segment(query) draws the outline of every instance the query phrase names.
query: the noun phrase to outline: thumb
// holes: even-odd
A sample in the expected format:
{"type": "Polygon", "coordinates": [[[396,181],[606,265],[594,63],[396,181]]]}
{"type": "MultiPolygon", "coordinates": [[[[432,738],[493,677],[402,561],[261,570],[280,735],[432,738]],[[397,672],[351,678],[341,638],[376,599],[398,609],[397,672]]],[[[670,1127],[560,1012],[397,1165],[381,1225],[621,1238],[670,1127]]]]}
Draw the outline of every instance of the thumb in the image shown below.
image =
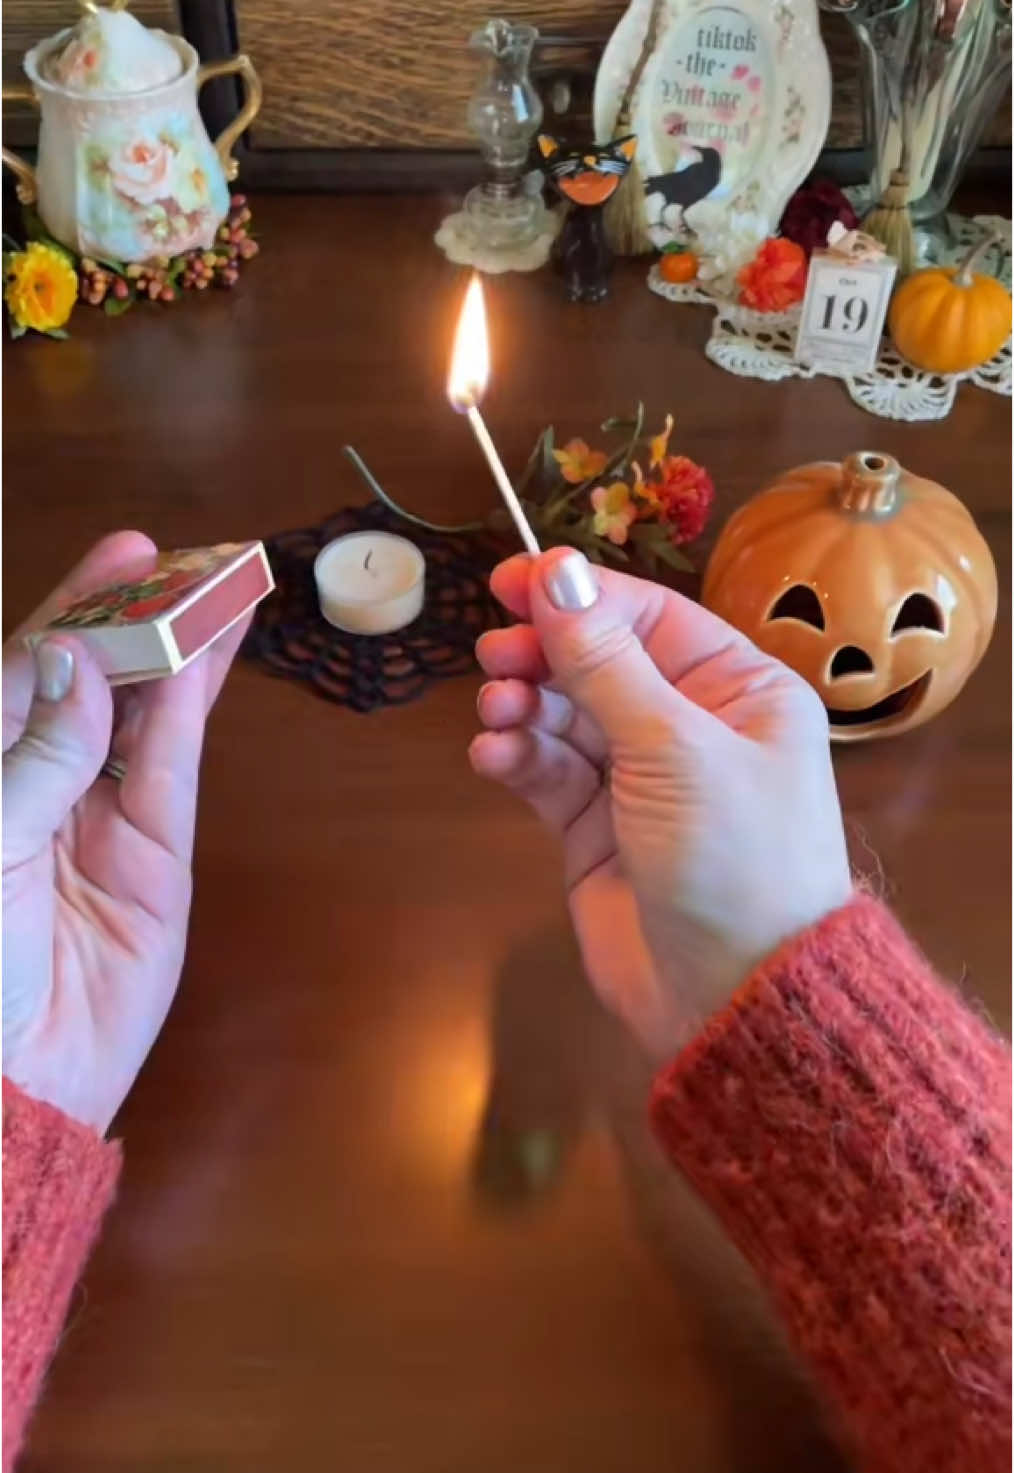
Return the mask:
{"type": "Polygon", "coordinates": [[[601,579],[583,554],[570,548],[552,552],[533,563],[530,589],[531,615],[553,676],[570,698],[596,719],[611,744],[639,748],[690,731],[698,725],[702,713],[675,690],[643,646],[664,612],[668,591],[654,584],[632,579],[601,579]]]}
{"type": "Polygon", "coordinates": [[[3,754],[3,868],[26,861],[47,844],[77,802],[94,781],[108,753],[112,724],[112,699],[107,680],[79,641],[49,638],[34,648],[36,675],[33,701],[21,737],[3,754]]]}

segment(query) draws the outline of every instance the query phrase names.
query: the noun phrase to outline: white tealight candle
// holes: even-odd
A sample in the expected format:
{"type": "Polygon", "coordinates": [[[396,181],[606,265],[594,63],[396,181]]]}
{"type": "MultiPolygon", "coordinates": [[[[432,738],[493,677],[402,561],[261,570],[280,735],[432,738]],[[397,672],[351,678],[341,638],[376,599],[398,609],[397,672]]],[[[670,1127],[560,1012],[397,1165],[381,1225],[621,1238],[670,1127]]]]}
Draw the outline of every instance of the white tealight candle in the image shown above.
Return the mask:
{"type": "Polygon", "coordinates": [[[424,595],[425,561],[419,549],[406,539],[383,531],[362,531],[341,537],[327,544],[316,557],[314,571],[321,612],[329,623],[344,631],[362,634],[384,634],[400,629],[414,620],[422,609],[424,595]]]}

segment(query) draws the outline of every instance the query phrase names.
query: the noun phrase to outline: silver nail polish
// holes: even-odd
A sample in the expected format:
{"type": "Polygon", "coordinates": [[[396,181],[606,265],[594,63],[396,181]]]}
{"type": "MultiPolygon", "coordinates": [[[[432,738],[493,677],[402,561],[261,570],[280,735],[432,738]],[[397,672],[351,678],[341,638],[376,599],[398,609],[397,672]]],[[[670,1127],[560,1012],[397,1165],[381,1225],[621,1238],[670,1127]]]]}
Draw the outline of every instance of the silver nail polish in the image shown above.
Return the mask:
{"type": "Polygon", "coordinates": [[[566,612],[575,612],[588,609],[596,602],[598,595],[597,581],[590,565],[582,553],[573,550],[551,564],[544,576],[546,593],[556,608],[566,612]]]}
{"type": "Polygon", "coordinates": [[[37,672],[36,688],[40,698],[50,702],[58,702],[64,699],[70,690],[74,675],[74,658],[72,652],[64,647],[46,642],[34,647],[37,672]]]}

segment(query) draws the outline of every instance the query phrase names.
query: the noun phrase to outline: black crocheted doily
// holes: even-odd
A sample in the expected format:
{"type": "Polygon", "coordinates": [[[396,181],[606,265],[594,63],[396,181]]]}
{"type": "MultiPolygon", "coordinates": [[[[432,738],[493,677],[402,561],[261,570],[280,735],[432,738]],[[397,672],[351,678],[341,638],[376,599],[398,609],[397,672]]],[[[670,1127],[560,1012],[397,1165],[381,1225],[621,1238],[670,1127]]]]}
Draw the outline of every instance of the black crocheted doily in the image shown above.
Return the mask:
{"type": "Polygon", "coordinates": [[[510,622],[488,590],[488,573],[509,548],[488,534],[440,535],[404,522],[379,504],[343,510],[317,527],[280,533],[264,540],[277,590],[259,606],[242,653],[272,674],[306,682],[321,697],[361,712],[414,700],[435,680],[461,675],[475,669],[474,644],[481,632],[510,622]],[[313,572],[314,560],[322,547],[334,538],[363,529],[391,530],[417,544],[426,559],[425,601],[420,617],[403,629],[388,635],[364,636],[339,631],[324,620],[319,609],[313,572]]]}

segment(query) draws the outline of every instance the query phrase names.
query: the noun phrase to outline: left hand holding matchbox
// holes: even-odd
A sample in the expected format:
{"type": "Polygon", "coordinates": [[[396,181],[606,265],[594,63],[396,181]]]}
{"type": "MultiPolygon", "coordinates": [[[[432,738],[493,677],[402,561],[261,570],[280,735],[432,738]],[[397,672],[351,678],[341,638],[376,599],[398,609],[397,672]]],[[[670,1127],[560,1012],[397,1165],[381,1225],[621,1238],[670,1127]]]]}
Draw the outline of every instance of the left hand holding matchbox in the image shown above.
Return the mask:
{"type": "Polygon", "coordinates": [[[50,634],[67,631],[87,645],[112,685],[134,683],[176,674],[275,588],[263,545],[260,541],[160,552],[134,574],[96,590],[68,605],[43,628],[26,635],[30,647],[50,634]]]}

